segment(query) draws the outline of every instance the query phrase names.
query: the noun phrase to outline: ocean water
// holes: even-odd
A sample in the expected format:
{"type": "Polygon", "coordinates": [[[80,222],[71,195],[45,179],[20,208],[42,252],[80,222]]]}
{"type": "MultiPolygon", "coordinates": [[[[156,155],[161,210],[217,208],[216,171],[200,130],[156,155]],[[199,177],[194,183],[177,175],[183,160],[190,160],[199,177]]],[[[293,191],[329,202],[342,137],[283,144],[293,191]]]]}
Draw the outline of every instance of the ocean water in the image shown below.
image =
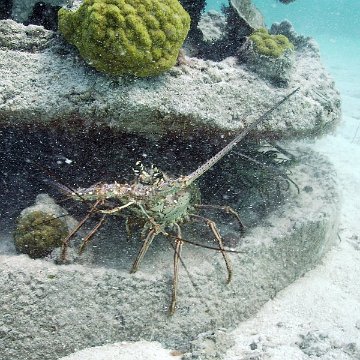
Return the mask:
{"type": "MultiPolygon", "coordinates": [[[[312,36],[326,33],[327,34],[354,37],[359,38],[360,32],[360,2],[356,0],[296,0],[292,3],[286,5],[276,0],[254,0],[253,2],[264,16],[266,24],[269,26],[274,22],[278,22],[287,19],[292,22],[297,31],[305,35],[312,36]]],[[[219,10],[223,4],[227,4],[227,1],[213,0],[207,0],[208,9],[214,9],[219,10]]]]}
{"type": "MultiPolygon", "coordinates": [[[[270,27],[273,22],[280,22],[286,19],[292,23],[296,31],[302,35],[314,37],[320,45],[325,61],[327,61],[327,54],[329,51],[331,56],[346,55],[347,60],[354,61],[356,57],[358,49],[360,45],[357,44],[360,37],[360,1],[356,0],[296,0],[292,3],[286,5],[276,0],[254,0],[253,2],[264,16],[266,26],[270,27]]],[[[228,2],[224,0],[207,0],[207,9],[214,9],[220,11],[222,5],[226,5],[228,2]]]]}

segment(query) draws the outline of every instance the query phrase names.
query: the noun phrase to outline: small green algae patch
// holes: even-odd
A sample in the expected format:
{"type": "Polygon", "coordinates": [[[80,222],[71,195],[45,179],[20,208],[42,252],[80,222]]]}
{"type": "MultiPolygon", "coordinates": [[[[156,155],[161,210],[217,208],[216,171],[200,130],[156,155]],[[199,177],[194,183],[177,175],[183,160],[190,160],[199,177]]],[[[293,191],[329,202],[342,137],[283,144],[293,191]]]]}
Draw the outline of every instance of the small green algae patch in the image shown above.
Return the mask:
{"type": "Polygon", "coordinates": [[[130,74],[141,77],[158,75],[175,65],[179,51],[186,37],[190,27],[190,16],[177,0],[85,0],[76,11],[67,10],[63,8],[59,10],[58,17],[59,30],[68,42],[76,46],[87,63],[102,72],[114,75],[130,74]]]}
{"type": "Polygon", "coordinates": [[[51,253],[54,248],[61,246],[63,238],[64,240],[68,234],[68,229],[64,221],[50,214],[40,211],[34,211],[23,216],[19,217],[14,234],[15,247],[18,252],[27,254],[32,258],[38,258],[43,257],[51,253]]]}
{"type": "Polygon", "coordinates": [[[270,35],[265,28],[262,28],[257,30],[249,36],[250,40],[253,42],[255,51],[262,55],[273,57],[277,58],[284,54],[285,50],[294,50],[294,46],[285,35],[270,35]]]}

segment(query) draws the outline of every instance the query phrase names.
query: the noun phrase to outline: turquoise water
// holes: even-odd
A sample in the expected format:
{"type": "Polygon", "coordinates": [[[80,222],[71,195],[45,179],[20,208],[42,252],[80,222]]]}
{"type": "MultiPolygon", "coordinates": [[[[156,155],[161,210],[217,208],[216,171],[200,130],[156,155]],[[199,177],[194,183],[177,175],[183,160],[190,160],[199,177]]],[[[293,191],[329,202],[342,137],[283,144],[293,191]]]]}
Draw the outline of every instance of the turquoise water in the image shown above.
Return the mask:
{"type": "MultiPolygon", "coordinates": [[[[292,3],[287,5],[283,4],[276,0],[254,0],[253,2],[264,15],[267,26],[269,26],[274,22],[278,22],[287,19],[292,22],[297,31],[305,35],[313,36],[326,33],[329,34],[355,37],[360,38],[360,0],[296,0],[292,3]]],[[[208,9],[213,9],[220,10],[221,4],[227,4],[227,1],[213,0],[207,0],[208,9]]]]}

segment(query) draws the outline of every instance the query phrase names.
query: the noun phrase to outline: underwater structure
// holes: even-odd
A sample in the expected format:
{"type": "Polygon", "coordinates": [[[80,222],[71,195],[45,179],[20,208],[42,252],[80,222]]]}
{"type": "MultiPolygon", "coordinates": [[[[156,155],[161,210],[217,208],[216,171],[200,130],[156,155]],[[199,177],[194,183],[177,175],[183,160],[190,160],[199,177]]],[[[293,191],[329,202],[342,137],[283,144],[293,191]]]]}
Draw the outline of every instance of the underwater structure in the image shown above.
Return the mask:
{"type": "MultiPolygon", "coordinates": [[[[296,140],[321,136],[333,130],[340,120],[341,107],[339,94],[332,79],[323,67],[316,42],[297,33],[288,21],[266,28],[261,14],[249,0],[230,0],[221,13],[204,12],[205,1],[194,2],[171,0],[104,0],[24,2],[13,0],[0,21],[0,103],[1,151],[4,157],[1,210],[15,240],[5,236],[0,239],[0,290],[3,295],[0,319],[6,358],[53,359],[70,354],[77,349],[113,342],[158,339],[164,346],[176,348],[190,359],[200,355],[208,331],[231,326],[249,317],[280,290],[315,266],[333,243],[337,233],[339,205],[335,175],[327,160],[297,144],[296,140]],[[181,192],[177,187],[198,169],[264,114],[266,118],[220,161],[198,179],[195,190],[181,192]],[[118,190],[157,188],[171,184],[164,200],[151,204],[151,212],[141,208],[141,198],[120,203],[114,195],[118,190]],[[168,307],[174,294],[173,257],[178,258],[176,311],[169,318],[168,307]],[[182,221],[173,225],[174,235],[155,227],[170,218],[182,221]],[[292,96],[270,113],[269,109],[297,88],[292,96]],[[126,210],[136,202],[140,205],[134,217],[126,210]],[[73,228],[74,235],[63,249],[64,238],[73,228]],[[77,253],[81,244],[86,245],[82,257],[77,253]],[[183,248],[180,259],[178,247],[182,238],[183,248]],[[133,266],[137,255],[141,266],[133,266]],[[214,207],[199,209],[209,203],[214,207]]],[[[216,348],[206,359],[219,358],[216,348]]]]}

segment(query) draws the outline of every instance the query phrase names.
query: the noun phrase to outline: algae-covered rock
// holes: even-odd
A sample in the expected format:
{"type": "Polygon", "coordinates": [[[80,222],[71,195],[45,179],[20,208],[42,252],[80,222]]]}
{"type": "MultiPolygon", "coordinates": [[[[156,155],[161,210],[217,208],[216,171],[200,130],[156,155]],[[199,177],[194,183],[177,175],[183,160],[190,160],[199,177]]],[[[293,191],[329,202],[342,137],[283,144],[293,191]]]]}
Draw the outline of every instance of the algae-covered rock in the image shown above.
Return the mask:
{"type": "Polygon", "coordinates": [[[188,14],[177,0],[85,0],[77,10],[73,11],[63,8],[59,10],[59,30],[69,42],[77,47],[81,55],[90,65],[103,72],[116,75],[131,74],[142,77],[160,74],[175,65],[179,51],[186,37],[190,27],[190,18],[188,14]]]}
{"type": "Polygon", "coordinates": [[[294,48],[294,46],[289,40],[286,36],[280,34],[278,35],[273,35],[269,34],[265,28],[260,28],[250,35],[249,39],[253,42],[255,50],[261,55],[273,57],[277,58],[284,54],[288,50],[292,51],[294,48]]]}
{"type": "Polygon", "coordinates": [[[293,69],[295,62],[295,47],[285,35],[281,34],[269,34],[265,27],[252,33],[242,45],[239,49],[238,54],[240,61],[245,63],[247,68],[278,87],[286,87],[290,83],[293,73],[293,69]]]}
{"type": "Polygon", "coordinates": [[[13,235],[16,248],[18,252],[27,254],[33,258],[44,257],[48,255],[57,247],[61,246],[63,240],[73,228],[77,225],[77,221],[69,215],[67,211],[60,206],[56,204],[52,198],[46,194],[40,194],[36,197],[35,204],[22,210],[17,220],[17,224],[13,235]]]}
{"type": "Polygon", "coordinates": [[[19,217],[16,229],[15,228],[14,237],[15,245],[18,252],[28,254],[30,257],[35,258],[43,257],[51,253],[53,249],[60,246],[63,239],[68,235],[68,230],[65,222],[53,215],[40,211],[33,211],[24,216],[19,217]]]}

